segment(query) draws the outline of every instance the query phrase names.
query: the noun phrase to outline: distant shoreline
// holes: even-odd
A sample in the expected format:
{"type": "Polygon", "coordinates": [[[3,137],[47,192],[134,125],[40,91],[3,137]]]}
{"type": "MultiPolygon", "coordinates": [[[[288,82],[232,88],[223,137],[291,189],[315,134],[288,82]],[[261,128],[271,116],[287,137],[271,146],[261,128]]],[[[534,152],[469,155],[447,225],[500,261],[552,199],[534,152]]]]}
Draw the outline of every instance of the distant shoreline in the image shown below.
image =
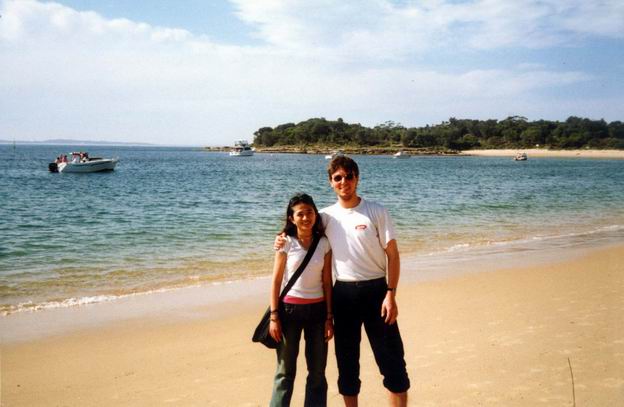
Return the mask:
{"type": "Polygon", "coordinates": [[[0,140],[0,145],[59,145],[82,146],[147,146],[158,146],[157,144],[134,142],[130,142],[112,141],[114,142],[102,141],[74,140],[68,139],[52,139],[50,140],[32,141],[4,140],[0,140]]]}
{"type": "MultiPolygon", "coordinates": [[[[525,152],[529,158],[534,157],[555,157],[578,158],[613,158],[624,159],[624,150],[606,150],[588,149],[566,150],[534,149],[499,149],[465,150],[461,151],[451,150],[442,150],[393,147],[335,147],[337,148],[314,146],[277,146],[273,147],[257,147],[255,152],[266,153],[291,154],[329,154],[334,151],[339,150],[347,154],[378,155],[391,155],[400,150],[415,156],[479,156],[502,157],[513,157],[519,152],[525,152]]],[[[211,151],[227,151],[226,149],[206,148],[211,151]]]]}
{"type": "Polygon", "coordinates": [[[492,149],[488,150],[467,150],[460,152],[460,155],[469,156],[480,156],[503,157],[513,157],[519,152],[523,152],[527,154],[529,158],[534,157],[549,157],[582,158],[613,158],[624,159],[624,150],[597,150],[593,149],[571,150],[528,149],[492,149]]]}
{"type": "Polygon", "coordinates": [[[453,150],[441,150],[417,148],[385,147],[377,147],[373,146],[363,147],[348,146],[334,147],[310,146],[275,146],[271,147],[256,147],[256,152],[267,153],[302,154],[316,154],[325,155],[339,150],[346,154],[371,155],[391,155],[399,151],[403,151],[412,155],[457,155],[461,152],[453,150]]]}

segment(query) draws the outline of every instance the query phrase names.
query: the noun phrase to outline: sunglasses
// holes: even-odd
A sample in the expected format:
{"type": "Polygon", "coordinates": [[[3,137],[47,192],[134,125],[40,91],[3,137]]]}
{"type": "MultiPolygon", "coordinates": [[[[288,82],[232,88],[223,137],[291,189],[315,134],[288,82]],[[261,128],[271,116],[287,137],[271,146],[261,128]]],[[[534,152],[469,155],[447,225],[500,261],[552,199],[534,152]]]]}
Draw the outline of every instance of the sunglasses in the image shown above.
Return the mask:
{"type": "Polygon", "coordinates": [[[344,176],[340,175],[337,175],[333,176],[332,180],[337,183],[339,183],[344,179],[347,181],[352,181],[355,177],[353,173],[348,173],[344,176]]]}

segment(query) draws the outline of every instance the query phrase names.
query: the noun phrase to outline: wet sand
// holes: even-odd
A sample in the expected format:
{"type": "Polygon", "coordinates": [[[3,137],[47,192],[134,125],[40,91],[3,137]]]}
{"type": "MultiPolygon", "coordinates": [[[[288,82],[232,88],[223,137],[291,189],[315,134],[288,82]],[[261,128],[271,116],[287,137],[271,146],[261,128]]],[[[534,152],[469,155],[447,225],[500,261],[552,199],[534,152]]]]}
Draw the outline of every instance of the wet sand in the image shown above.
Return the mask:
{"type": "MultiPolygon", "coordinates": [[[[399,321],[406,349],[406,359],[411,380],[410,405],[419,406],[572,406],[574,396],[577,405],[607,406],[624,404],[624,245],[594,250],[581,257],[538,265],[454,276],[436,280],[402,283],[399,289],[399,321]]],[[[159,318],[143,316],[38,338],[2,343],[1,404],[9,406],[106,406],[203,405],[226,406],[263,406],[269,403],[275,360],[273,352],[251,342],[249,338],[265,303],[264,295],[243,301],[228,300],[202,308],[189,304],[184,312],[194,318],[164,316],[159,318]],[[228,312],[214,313],[213,307],[224,307],[228,312]]],[[[386,396],[367,342],[363,339],[361,405],[386,405],[386,396]]],[[[332,348],[328,362],[329,405],[343,405],[336,386],[337,373],[332,348]]],[[[301,359],[292,405],[302,405],[305,365],[301,359]]]]}

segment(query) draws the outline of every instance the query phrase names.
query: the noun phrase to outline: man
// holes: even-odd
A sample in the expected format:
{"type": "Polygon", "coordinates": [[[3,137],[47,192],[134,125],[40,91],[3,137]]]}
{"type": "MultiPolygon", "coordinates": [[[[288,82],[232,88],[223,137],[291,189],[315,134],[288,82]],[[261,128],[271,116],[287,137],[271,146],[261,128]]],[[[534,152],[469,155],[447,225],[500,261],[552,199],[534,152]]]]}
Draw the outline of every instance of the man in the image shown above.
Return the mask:
{"type": "Polygon", "coordinates": [[[410,386],[404,359],[404,350],[397,323],[398,309],[395,299],[400,271],[400,259],[393,224],[386,209],[379,204],[365,200],[358,196],[359,169],[355,161],[348,157],[335,157],[328,166],[329,181],[337,196],[337,203],[321,210],[325,232],[332,247],[334,276],[336,280],[333,290],[333,300],[336,356],[339,372],[338,387],[347,407],[357,406],[360,388],[359,369],[361,326],[364,326],[378,366],[384,378],[383,384],[388,390],[391,405],[403,406],[407,405],[407,391],[410,386]]]}

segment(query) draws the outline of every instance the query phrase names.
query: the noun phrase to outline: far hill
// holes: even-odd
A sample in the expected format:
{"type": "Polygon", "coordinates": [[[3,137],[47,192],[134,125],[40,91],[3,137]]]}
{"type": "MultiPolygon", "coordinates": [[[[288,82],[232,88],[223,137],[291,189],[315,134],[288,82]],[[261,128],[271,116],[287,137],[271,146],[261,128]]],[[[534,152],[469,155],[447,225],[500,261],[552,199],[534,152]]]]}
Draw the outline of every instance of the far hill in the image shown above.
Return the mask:
{"type": "Polygon", "coordinates": [[[0,144],[43,144],[66,145],[91,145],[98,146],[114,145],[121,146],[125,145],[130,146],[153,146],[156,144],[134,142],[106,141],[79,140],[69,139],[50,139],[38,141],[33,141],[1,140],[0,138],[0,144]]]}

